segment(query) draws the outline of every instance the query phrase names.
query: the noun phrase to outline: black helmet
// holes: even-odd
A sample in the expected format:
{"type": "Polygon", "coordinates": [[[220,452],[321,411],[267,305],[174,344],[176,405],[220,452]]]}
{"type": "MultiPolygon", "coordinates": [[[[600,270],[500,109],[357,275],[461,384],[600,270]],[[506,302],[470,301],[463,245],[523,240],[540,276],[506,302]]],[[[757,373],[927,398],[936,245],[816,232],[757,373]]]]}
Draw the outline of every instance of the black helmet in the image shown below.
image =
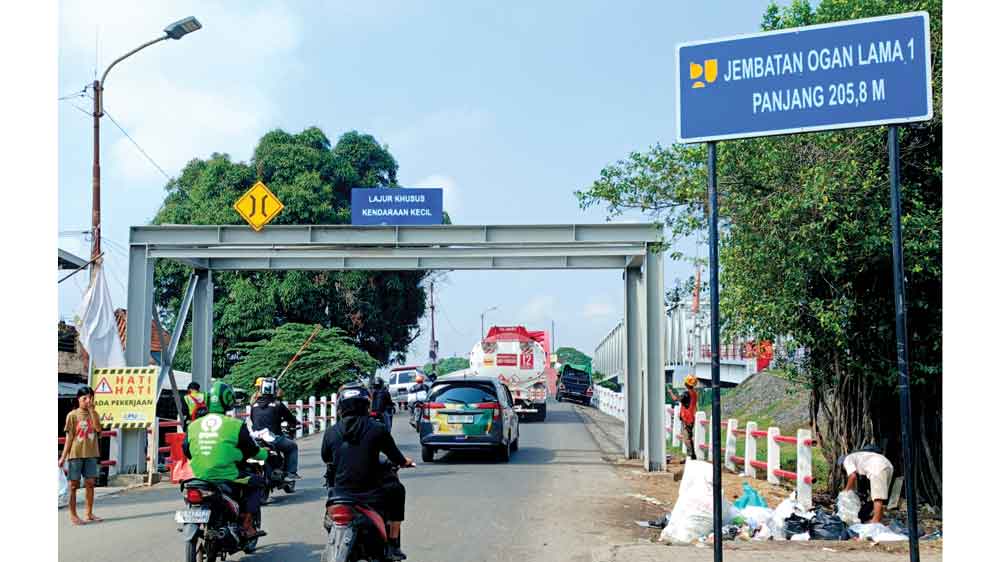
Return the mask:
{"type": "Polygon", "coordinates": [[[379,389],[383,387],[384,386],[384,382],[382,378],[375,375],[374,379],[373,384],[372,382],[374,388],[379,389]]]}
{"type": "Polygon", "coordinates": [[[368,414],[370,407],[371,396],[368,390],[363,384],[357,383],[349,383],[342,386],[338,392],[337,399],[337,409],[338,417],[351,416],[363,416],[368,414]]]}

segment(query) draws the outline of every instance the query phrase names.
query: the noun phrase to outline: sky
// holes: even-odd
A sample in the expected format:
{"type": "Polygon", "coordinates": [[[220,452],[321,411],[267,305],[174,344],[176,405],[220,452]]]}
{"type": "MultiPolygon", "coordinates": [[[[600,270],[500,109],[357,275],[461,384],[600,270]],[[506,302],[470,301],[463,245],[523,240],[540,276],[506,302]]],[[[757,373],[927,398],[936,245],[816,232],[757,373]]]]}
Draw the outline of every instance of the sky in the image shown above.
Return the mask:
{"type": "MultiPolygon", "coordinates": [[[[75,95],[114,59],[158,35],[168,23],[194,14],[205,27],[179,40],[157,43],[116,66],[105,83],[105,118],[101,122],[102,224],[110,290],[115,306],[126,306],[128,228],[149,223],[161,204],[167,177],[175,177],[189,160],[221,152],[245,162],[263,133],[279,128],[293,133],[317,125],[333,140],[351,129],[368,133],[387,146],[399,164],[400,186],[444,188],[444,207],[456,224],[603,223],[607,218],[604,209],[581,210],[572,192],[587,188],[603,168],[637,150],[674,142],[674,51],[676,43],[758,31],[767,0],[668,2],[406,2],[400,1],[267,3],[189,1],[93,3],[73,0],[59,3],[58,101],[59,248],[88,256],[91,194],[92,123],[89,98],[75,95]]],[[[575,347],[589,354],[622,317],[624,296],[621,271],[462,271],[449,273],[435,285],[436,329],[440,356],[467,355],[480,335],[480,313],[489,307],[486,323],[555,329],[556,345],[575,347]]],[[[59,316],[69,321],[77,311],[88,278],[82,273],[59,285],[59,316]]],[[[429,346],[429,318],[408,353],[408,363],[426,363],[429,346]]],[[[666,261],[665,288],[693,274],[689,263],[666,261]]],[[[688,241],[682,251],[708,253],[688,241]]],[[[649,220],[635,213],[614,220],[649,220]]]]}

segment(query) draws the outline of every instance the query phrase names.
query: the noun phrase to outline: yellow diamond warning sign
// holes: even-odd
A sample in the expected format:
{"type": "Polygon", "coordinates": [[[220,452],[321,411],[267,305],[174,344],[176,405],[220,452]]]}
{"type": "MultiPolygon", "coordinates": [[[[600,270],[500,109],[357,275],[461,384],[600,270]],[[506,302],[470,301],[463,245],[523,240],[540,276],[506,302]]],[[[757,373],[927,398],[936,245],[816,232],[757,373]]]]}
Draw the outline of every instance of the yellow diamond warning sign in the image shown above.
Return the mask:
{"type": "Polygon", "coordinates": [[[277,216],[283,208],[283,204],[266,186],[263,182],[258,181],[234,203],[234,208],[255,231],[260,231],[263,227],[277,216]]]}

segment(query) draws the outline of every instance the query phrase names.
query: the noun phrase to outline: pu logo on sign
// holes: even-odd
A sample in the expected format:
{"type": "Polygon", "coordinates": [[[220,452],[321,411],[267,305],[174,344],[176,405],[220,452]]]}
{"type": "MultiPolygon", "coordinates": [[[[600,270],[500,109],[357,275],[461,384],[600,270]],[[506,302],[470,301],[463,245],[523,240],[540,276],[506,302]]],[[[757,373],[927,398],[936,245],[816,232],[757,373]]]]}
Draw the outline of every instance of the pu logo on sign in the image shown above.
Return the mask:
{"type": "Polygon", "coordinates": [[[703,64],[694,63],[690,63],[690,79],[695,81],[691,88],[704,88],[706,83],[715,83],[718,73],[718,63],[717,59],[706,59],[703,64]],[[698,79],[704,77],[704,82],[698,79]]]}

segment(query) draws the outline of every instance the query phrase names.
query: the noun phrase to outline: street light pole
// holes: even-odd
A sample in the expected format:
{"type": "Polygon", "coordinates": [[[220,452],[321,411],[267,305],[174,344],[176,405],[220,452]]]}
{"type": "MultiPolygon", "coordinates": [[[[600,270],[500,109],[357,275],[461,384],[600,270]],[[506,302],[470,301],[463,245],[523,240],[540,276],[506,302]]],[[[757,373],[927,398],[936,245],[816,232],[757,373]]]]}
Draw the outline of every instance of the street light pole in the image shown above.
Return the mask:
{"type": "Polygon", "coordinates": [[[494,306],[484,310],[481,314],[481,342],[485,337],[485,313],[498,309],[498,306],[494,306]]]}
{"type": "MultiPolygon", "coordinates": [[[[103,89],[108,73],[118,63],[146,47],[167,39],[178,39],[202,27],[196,18],[188,17],[171,24],[164,29],[164,35],[143,44],[128,52],[111,63],[104,72],[100,80],[95,80],[92,85],[94,91],[93,100],[93,154],[92,177],[92,246],[91,259],[95,261],[101,252],[101,180],[100,157],[100,119],[103,115],[103,89]]],[[[91,281],[96,270],[91,268],[91,281]]]]}

